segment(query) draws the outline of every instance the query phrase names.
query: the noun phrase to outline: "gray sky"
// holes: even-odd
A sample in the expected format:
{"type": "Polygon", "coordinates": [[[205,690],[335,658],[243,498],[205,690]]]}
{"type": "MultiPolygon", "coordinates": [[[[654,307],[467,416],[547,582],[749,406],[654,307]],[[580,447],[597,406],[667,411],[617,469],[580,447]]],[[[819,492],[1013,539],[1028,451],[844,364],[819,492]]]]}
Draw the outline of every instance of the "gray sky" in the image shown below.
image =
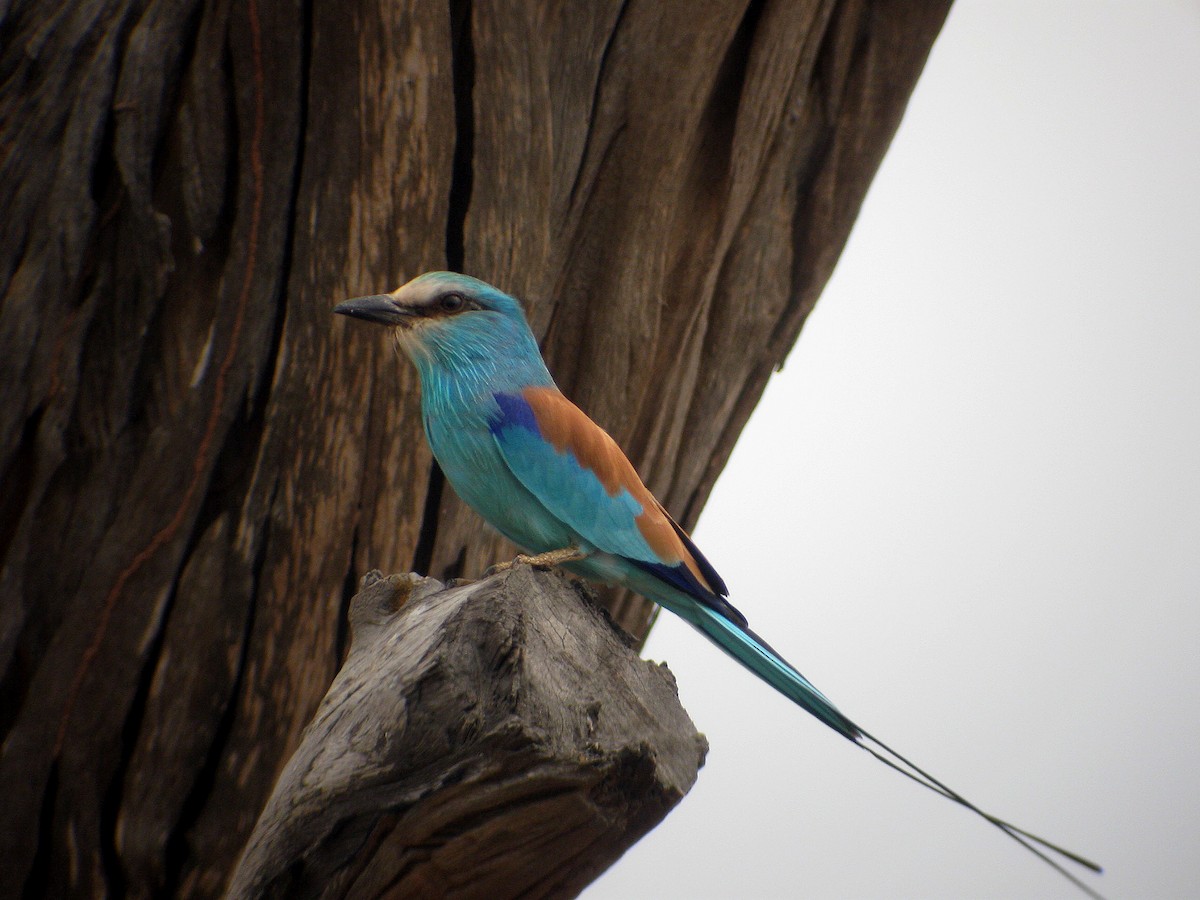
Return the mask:
{"type": "MultiPolygon", "coordinates": [[[[836,273],[782,374],[774,379],[719,483],[695,536],[756,628],[854,719],[985,808],[1107,865],[1094,886],[1112,898],[1195,896],[1200,886],[1200,465],[1200,5],[1195,2],[961,2],[950,16],[836,273]]],[[[676,811],[587,892],[587,898],[1045,898],[1082,896],[1051,870],[973,816],[903,780],[743,672],[685,625],[664,614],[646,652],[670,663],[687,709],[713,746],[698,784],[676,811]]]]}

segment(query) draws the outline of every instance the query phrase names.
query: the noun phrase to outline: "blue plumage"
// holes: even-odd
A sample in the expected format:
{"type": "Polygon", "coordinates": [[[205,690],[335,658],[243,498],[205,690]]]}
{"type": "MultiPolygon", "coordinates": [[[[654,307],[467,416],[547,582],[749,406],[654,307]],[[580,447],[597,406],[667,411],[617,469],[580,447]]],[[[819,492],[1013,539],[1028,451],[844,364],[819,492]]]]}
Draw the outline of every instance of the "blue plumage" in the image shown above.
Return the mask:
{"type": "Polygon", "coordinates": [[[397,340],[420,372],[424,427],[433,452],[458,495],[501,533],[528,551],[539,554],[574,548],[580,556],[565,565],[587,578],[627,586],[685,619],[746,668],[846,738],[929,789],[977,813],[1089,892],[1093,892],[1032,844],[1037,844],[1098,871],[1096,866],[984,812],[853,723],[787,661],[747,627],[747,619],[728,602],[725,582],[651,494],[613,440],[556,389],[517,300],[482,281],[455,273],[436,272],[418,277],[393,293],[349,300],[334,311],[394,327],[397,340]]]}

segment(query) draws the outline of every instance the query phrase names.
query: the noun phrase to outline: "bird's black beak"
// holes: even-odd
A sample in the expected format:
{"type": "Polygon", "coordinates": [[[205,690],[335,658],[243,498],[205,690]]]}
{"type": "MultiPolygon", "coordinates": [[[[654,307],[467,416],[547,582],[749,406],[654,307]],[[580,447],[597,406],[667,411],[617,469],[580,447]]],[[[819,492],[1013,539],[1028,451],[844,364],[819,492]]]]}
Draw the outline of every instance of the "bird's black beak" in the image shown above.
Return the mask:
{"type": "Polygon", "coordinates": [[[332,312],[379,324],[397,326],[410,324],[414,315],[412,310],[399,304],[390,295],[374,295],[348,300],[336,306],[332,312]]]}

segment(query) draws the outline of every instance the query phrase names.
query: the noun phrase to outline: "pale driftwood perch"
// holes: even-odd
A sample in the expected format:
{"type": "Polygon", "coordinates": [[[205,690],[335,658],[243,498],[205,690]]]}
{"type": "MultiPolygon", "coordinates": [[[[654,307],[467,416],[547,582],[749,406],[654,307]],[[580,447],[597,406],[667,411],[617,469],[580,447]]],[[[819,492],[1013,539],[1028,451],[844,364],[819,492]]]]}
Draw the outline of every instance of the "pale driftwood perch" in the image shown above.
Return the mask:
{"type": "Polygon", "coordinates": [[[670,671],[637,657],[616,629],[563,577],[521,566],[476,583],[453,587],[412,575],[367,575],[351,605],[351,652],[281,776],[252,834],[231,885],[230,897],[573,897],[661,819],[692,787],[708,746],[680,705],[670,671]]]}

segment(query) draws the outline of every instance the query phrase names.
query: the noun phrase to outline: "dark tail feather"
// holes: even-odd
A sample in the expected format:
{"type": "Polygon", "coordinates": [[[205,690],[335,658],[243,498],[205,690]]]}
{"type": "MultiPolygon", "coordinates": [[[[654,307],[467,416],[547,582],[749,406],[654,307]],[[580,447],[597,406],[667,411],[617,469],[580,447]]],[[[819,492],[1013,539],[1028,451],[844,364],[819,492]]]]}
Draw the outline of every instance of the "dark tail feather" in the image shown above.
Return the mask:
{"type": "Polygon", "coordinates": [[[1103,896],[1073,874],[1039,847],[1057,854],[1063,859],[1078,865],[1098,874],[1103,872],[1101,865],[997,817],[983,810],[877,738],[859,728],[860,738],[856,743],[878,760],[924,787],[968,809],[999,829],[1012,839],[1049,865],[1091,897],[1104,900],[1103,896]]]}
{"type": "Polygon", "coordinates": [[[856,726],[801,674],[752,631],[731,621],[712,609],[696,604],[691,615],[686,616],[690,622],[728,654],[763,680],[843,736],[856,741],[860,733],[856,726]]]}
{"type": "Polygon", "coordinates": [[[728,620],[716,612],[698,604],[686,618],[727,653],[794,702],[883,763],[931,791],[975,813],[1045,862],[1090,896],[1103,900],[1101,895],[1069,871],[1048,853],[1097,873],[1104,871],[1098,864],[986,812],[896,751],[857,725],[840,711],[796,669],[752,631],[728,620]]]}

